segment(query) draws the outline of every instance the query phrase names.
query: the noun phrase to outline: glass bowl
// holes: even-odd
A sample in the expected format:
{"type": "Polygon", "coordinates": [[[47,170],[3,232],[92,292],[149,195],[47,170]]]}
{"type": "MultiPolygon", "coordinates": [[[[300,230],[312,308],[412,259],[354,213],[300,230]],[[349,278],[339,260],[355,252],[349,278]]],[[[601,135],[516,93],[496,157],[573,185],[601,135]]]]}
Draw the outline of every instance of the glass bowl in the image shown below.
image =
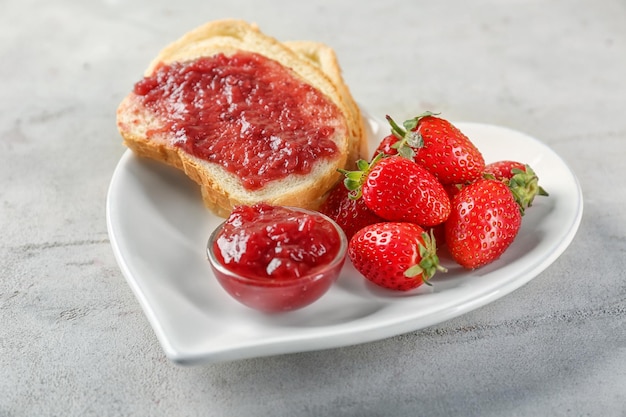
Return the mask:
{"type": "Polygon", "coordinates": [[[330,218],[318,212],[294,207],[286,207],[288,209],[305,214],[318,216],[333,226],[339,237],[339,247],[335,256],[327,263],[317,266],[299,277],[283,277],[279,279],[255,276],[247,276],[241,273],[235,272],[223,264],[215,253],[217,240],[221,234],[227,221],[220,224],[212,233],[207,244],[207,254],[213,273],[220,284],[228,294],[241,303],[253,309],[269,313],[285,312],[302,308],[314,302],[324,295],[337,279],[344,264],[348,244],[346,236],[342,229],[330,218]]]}

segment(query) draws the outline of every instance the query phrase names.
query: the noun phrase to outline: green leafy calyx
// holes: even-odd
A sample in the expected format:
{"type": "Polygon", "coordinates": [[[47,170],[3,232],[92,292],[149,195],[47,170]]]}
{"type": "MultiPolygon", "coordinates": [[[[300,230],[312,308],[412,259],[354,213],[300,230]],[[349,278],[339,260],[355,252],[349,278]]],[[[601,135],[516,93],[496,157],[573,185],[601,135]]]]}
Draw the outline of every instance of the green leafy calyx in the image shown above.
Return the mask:
{"type": "Polygon", "coordinates": [[[525,170],[514,168],[512,171],[513,176],[508,181],[508,186],[520,208],[522,215],[525,213],[525,209],[531,206],[534,200],[537,195],[544,196],[549,196],[548,192],[538,184],[538,178],[533,169],[529,165],[525,165],[525,170]]]}
{"type": "Polygon", "coordinates": [[[399,156],[409,159],[413,159],[416,154],[416,149],[418,150],[424,146],[424,141],[422,135],[417,131],[417,127],[421,119],[428,116],[433,116],[437,114],[427,111],[413,118],[406,120],[401,127],[387,114],[386,119],[391,127],[391,133],[399,140],[391,146],[391,147],[397,151],[399,156]]]}
{"type": "Polygon", "coordinates": [[[349,197],[354,200],[359,199],[362,195],[362,186],[366,179],[369,172],[382,158],[387,157],[382,153],[380,153],[374,157],[371,162],[362,159],[357,161],[357,170],[351,171],[343,169],[338,169],[338,172],[344,175],[344,185],[349,191],[349,197]]]}
{"type": "Polygon", "coordinates": [[[447,272],[447,269],[441,265],[437,253],[437,246],[433,231],[431,228],[430,233],[423,232],[421,236],[423,243],[419,241],[418,246],[419,254],[421,259],[419,263],[408,268],[403,274],[407,277],[414,277],[421,274],[423,282],[427,285],[431,286],[432,285],[429,280],[434,276],[437,271],[443,272],[447,272]]]}

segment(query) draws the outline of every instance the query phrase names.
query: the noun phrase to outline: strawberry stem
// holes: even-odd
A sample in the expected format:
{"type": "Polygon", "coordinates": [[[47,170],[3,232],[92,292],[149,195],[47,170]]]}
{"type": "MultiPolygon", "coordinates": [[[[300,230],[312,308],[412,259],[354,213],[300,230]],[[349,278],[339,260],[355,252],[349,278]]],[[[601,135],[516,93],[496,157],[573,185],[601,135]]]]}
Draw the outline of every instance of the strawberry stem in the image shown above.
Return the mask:
{"type": "Polygon", "coordinates": [[[405,130],[398,125],[389,115],[386,115],[386,119],[390,125],[391,127],[391,133],[399,139],[403,139],[406,134],[406,130],[405,130]]]}
{"type": "Polygon", "coordinates": [[[413,160],[416,154],[415,149],[423,148],[424,142],[420,133],[411,129],[402,129],[388,114],[386,118],[390,125],[392,134],[399,139],[390,148],[396,149],[399,155],[407,159],[413,160]]]}
{"type": "Polygon", "coordinates": [[[544,196],[548,196],[547,191],[538,185],[538,178],[533,169],[529,165],[525,165],[525,170],[517,169],[518,168],[512,170],[513,175],[510,179],[507,184],[520,208],[521,214],[524,215],[526,208],[530,207],[536,195],[544,196]]]}
{"type": "Polygon", "coordinates": [[[432,286],[429,280],[434,276],[437,271],[443,272],[447,272],[447,269],[441,265],[437,253],[437,248],[436,241],[433,230],[431,228],[430,233],[423,232],[421,236],[424,243],[418,243],[418,248],[421,259],[419,263],[408,268],[403,274],[407,277],[413,277],[421,274],[423,282],[427,285],[432,286]]]}
{"type": "Polygon", "coordinates": [[[351,171],[343,169],[338,169],[337,171],[344,175],[344,185],[349,191],[349,199],[358,200],[362,195],[362,186],[369,172],[382,158],[387,156],[383,153],[379,153],[373,158],[371,162],[362,159],[357,161],[357,170],[351,171]]]}
{"type": "Polygon", "coordinates": [[[417,129],[420,120],[425,117],[440,115],[434,112],[426,111],[423,113],[403,122],[403,127],[401,127],[388,115],[386,115],[386,119],[391,127],[391,133],[399,140],[390,147],[396,149],[399,155],[407,159],[415,159],[416,151],[424,147],[424,141],[422,135],[417,129]]]}

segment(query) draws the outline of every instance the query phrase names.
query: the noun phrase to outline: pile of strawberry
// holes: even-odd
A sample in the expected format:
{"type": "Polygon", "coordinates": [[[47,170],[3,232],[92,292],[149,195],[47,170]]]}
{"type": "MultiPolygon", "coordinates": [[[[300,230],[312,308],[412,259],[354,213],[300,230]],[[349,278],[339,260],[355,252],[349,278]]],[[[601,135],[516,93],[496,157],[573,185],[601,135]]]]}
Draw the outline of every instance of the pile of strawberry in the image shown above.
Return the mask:
{"type": "Polygon", "coordinates": [[[332,191],[320,210],[338,223],[345,232],[349,240],[348,254],[354,266],[365,278],[382,287],[404,291],[429,283],[429,279],[438,271],[447,271],[439,263],[438,250],[445,246],[452,258],[464,268],[474,269],[495,261],[511,244],[518,234],[524,212],[532,203],[535,195],[548,195],[538,184],[538,178],[529,166],[520,162],[508,160],[486,164],[481,153],[468,137],[448,121],[429,111],[404,122],[402,127],[387,115],[392,133],[381,141],[370,161],[360,160],[355,171],[340,170],[346,177],[332,191]]]}

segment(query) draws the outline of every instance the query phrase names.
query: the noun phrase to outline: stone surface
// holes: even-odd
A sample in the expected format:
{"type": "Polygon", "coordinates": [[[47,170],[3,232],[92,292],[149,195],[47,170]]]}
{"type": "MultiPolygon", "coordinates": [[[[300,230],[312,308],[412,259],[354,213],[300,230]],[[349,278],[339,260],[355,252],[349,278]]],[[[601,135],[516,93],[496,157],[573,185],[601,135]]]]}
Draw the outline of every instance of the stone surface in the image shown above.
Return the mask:
{"type": "Polygon", "coordinates": [[[538,0],[450,2],[265,1],[235,0],[224,2],[113,0],[95,2],[12,0],[0,2],[0,266],[0,416],[232,416],[255,415],[290,416],[412,416],[416,415],[521,416],[625,416],[626,412],[626,191],[619,174],[626,152],[626,4],[622,1],[538,0]],[[334,46],[354,96],[373,115],[393,114],[398,120],[426,109],[441,111],[451,119],[504,125],[538,137],[560,154],[577,174],[585,195],[585,212],[579,232],[569,249],[540,276],[515,292],[480,309],[428,329],[356,346],[186,368],[167,361],[142,311],[115,262],[107,235],[104,206],[109,179],[124,149],[115,126],[115,108],[160,48],[204,21],[233,16],[257,22],[264,31],[280,39],[314,39],[334,46]]]}

